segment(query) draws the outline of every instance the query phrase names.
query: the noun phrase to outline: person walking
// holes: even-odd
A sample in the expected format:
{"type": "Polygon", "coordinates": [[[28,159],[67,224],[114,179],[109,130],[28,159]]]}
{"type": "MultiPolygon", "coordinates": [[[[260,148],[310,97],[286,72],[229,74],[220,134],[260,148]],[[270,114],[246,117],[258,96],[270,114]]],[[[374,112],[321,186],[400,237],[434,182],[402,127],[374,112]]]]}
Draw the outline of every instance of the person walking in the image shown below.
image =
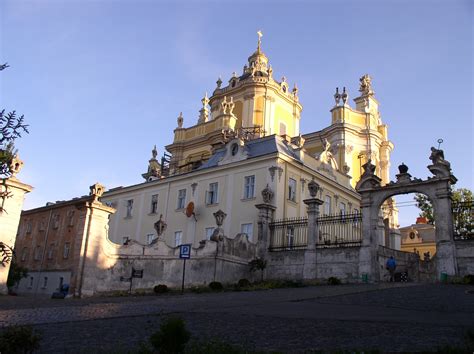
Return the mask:
{"type": "Polygon", "coordinates": [[[393,256],[390,256],[386,263],[386,268],[389,272],[390,276],[390,282],[394,282],[395,281],[394,277],[396,266],[396,262],[393,256]]]}

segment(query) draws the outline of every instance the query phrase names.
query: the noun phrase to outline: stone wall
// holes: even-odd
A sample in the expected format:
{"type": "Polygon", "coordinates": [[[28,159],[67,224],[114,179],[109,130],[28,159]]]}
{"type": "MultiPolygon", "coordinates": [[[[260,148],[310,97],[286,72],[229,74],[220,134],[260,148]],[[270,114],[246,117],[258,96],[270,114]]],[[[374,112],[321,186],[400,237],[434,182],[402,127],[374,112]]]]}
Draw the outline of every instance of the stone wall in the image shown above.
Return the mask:
{"type": "MultiPolygon", "coordinates": [[[[105,238],[94,243],[94,239],[89,240],[90,252],[85,265],[80,296],[91,296],[106,292],[128,290],[131,282],[119,280],[123,278],[130,278],[132,268],[143,271],[143,278],[133,278],[133,289],[142,289],[151,290],[156,284],[165,284],[170,287],[181,287],[184,260],[179,259],[179,247],[171,247],[161,240],[151,245],[143,245],[133,241],[128,245],[119,245],[112,243],[109,239],[105,238]]],[[[213,280],[225,283],[234,283],[243,278],[251,279],[254,275],[249,272],[248,262],[256,256],[256,245],[248,241],[247,235],[239,234],[233,239],[225,238],[220,242],[208,241],[202,242],[198,248],[192,248],[191,258],[186,261],[185,287],[210,284],[213,280]]]]}
{"type": "MultiPolygon", "coordinates": [[[[22,207],[24,200],[24,195],[32,190],[31,186],[22,183],[16,178],[13,177],[8,179],[0,179],[2,183],[0,187],[0,193],[8,193],[9,197],[4,198],[0,198],[0,206],[3,208],[0,211],[0,242],[13,249],[15,245],[16,236],[22,207]]],[[[6,284],[10,267],[10,262],[0,264],[0,294],[7,294],[8,290],[6,284]]]]}
{"type": "MultiPolygon", "coordinates": [[[[353,282],[359,279],[358,271],[359,247],[351,247],[349,248],[324,248],[316,250],[316,276],[312,279],[327,279],[331,277],[335,277],[348,282],[353,282]]],[[[287,250],[289,251],[268,252],[268,264],[266,274],[266,279],[277,279],[302,280],[305,260],[305,250],[287,250]]]]}
{"type": "Polygon", "coordinates": [[[470,274],[474,274],[474,240],[465,240],[461,241],[455,241],[456,253],[457,257],[458,273],[459,276],[464,276],[470,274]]]}

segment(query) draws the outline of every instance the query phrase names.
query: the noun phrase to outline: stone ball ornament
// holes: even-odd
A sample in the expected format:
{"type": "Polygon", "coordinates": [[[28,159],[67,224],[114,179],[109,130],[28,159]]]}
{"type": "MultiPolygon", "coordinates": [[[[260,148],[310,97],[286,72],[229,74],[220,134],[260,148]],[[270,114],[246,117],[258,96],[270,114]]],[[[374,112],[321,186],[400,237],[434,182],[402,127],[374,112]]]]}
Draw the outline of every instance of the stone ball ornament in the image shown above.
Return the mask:
{"type": "Polygon", "coordinates": [[[409,168],[407,167],[409,166],[405,165],[402,161],[402,164],[398,166],[399,172],[401,174],[405,174],[407,173],[409,168]]]}

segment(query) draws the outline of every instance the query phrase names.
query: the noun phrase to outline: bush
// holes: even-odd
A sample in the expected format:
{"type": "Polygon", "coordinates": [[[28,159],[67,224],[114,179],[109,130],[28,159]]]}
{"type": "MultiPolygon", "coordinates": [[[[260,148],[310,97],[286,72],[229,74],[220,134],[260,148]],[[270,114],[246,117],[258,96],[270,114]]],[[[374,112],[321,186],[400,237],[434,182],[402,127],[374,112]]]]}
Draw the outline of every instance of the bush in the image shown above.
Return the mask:
{"type": "Polygon", "coordinates": [[[237,287],[240,288],[247,288],[251,286],[249,285],[251,285],[249,280],[244,278],[245,279],[240,279],[237,284],[237,287]]]}
{"type": "Polygon", "coordinates": [[[186,350],[186,354],[199,354],[203,353],[210,354],[244,354],[249,352],[237,346],[232,345],[222,341],[218,339],[212,339],[208,341],[194,341],[187,345],[186,350]]]}
{"type": "Polygon", "coordinates": [[[214,282],[216,281],[209,283],[209,288],[213,290],[214,291],[221,291],[223,290],[223,286],[222,283],[218,282],[214,282]]]}
{"type": "Polygon", "coordinates": [[[31,327],[27,326],[12,326],[8,327],[0,333],[0,353],[30,353],[35,350],[39,349],[40,345],[41,336],[37,333],[35,333],[31,327]]]}
{"type": "Polygon", "coordinates": [[[463,283],[465,284],[474,285],[474,274],[467,274],[469,275],[465,275],[463,279],[463,283]]]}
{"type": "Polygon", "coordinates": [[[341,280],[339,278],[335,277],[331,277],[329,278],[328,279],[328,284],[331,285],[339,285],[341,284],[341,280]]]}
{"type": "Polygon", "coordinates": [[[150,336],[150,341],[151,345],[162,354],[172,354],[183,353],[185,347],[191,336],[190,332],[186,329],[184,320],[178,317],[169,317],[168,319],[164,320],[160,327],[159,331],[150,336]]]}
{"type": "Polygon", "coordinates": [[[169,291],[169,288],[164,284],[157,284],[153,289],[156,294],[160,294],[165,293],[169,291]]]}

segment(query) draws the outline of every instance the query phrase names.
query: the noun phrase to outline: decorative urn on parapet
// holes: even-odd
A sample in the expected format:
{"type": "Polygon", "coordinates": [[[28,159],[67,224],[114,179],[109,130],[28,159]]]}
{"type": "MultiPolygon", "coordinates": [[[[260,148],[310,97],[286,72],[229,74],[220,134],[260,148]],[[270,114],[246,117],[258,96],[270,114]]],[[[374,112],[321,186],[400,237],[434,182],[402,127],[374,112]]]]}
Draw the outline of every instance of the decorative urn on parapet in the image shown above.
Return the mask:
{"type": "Polygon", "coordinates": [[[402,164],[398,166],[399,172],[400,173],[396,175],[397,181],[397,183],[407,183],[411,181],[411,176],[408,172],[408,166],[403,163],[402,164]]]}

